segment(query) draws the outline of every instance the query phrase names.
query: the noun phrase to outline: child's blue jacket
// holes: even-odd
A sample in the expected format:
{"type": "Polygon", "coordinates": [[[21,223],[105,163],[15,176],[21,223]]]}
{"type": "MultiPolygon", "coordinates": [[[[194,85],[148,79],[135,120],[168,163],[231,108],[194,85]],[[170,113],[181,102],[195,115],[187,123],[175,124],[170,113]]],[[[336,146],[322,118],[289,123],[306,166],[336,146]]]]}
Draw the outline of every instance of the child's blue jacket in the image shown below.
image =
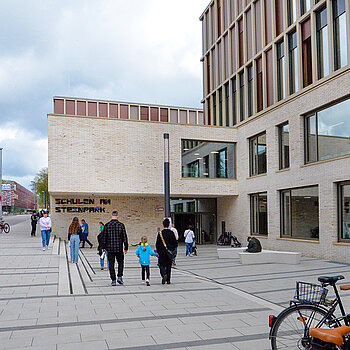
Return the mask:
{"type": "Polygon", "coordinates": [[[157,255],[152,249],[150,245],[146,243],[146,250],[144,251],[143,249],[145,245],[141,244],[137,249],[135,254],[140,256],[139,261],[140,264],[146,266],[150,265],[150,255],[154,256],[158,256],[157,255]]]}

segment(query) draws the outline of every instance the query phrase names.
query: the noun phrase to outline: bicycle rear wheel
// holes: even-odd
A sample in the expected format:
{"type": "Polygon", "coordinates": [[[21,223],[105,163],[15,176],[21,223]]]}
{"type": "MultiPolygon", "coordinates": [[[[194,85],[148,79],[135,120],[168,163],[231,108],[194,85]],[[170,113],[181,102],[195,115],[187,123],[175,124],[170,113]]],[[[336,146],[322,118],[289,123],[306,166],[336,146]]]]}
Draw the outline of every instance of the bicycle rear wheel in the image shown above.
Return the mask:
{"type": "Polygon", "coordinates": [[[5,233],[9,233],[10,231],[10,227],[8,223],[5,223],[4,226],[4,231],[5,233]]]}
{"type": "MultiPolygon", "coordinates": [[[[327,314],[326,310],[314,305],[296,305],[284,310],[277,318],[273,327],[271,338],[271,345],[273,350],[288,349],[310,349],[310,343],[311,339],[309,336],[309,330],[317,326],[324,328],[329,328],[327,321],[334,319],[333,314],[326,319],[325,318],[327,314]],[[323,319],[323,323],[319,325],[319,324],[323,319]]],[[[337,327],[337,324],[333,325],[337,327]]]]}

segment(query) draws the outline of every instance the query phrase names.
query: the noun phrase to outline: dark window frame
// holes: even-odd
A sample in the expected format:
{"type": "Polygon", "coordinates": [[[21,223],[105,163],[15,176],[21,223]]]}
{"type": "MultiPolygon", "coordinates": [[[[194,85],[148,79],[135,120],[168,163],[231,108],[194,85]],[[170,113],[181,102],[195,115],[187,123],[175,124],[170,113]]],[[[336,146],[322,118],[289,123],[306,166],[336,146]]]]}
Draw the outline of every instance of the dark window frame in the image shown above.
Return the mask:
{"type": "MultiPolygon", "coordinates": [[[[343,222],[343,192],[343,186],[350,186],[350,180],[348,181],[344,181],[337,183],[337,212],[338,232],[338,242],[345,242],[349,243],[350,241],[350,237],[348,238],[343,238],[343,231],[344,227],[343,222]]],[[[349,209],[350,211],[350,206],[349,209]]]]}
{"type": "Polygon", "coordinates": [[[254,150],[253,143],[255,139],[258,147],[259,146],[258,139],[261,135],[262,137],[264,134],[266,139],[266,131],[264,131],[260,133],[249,138],[249,165],[249,175],[250,177],[260,175],[267,174],[268,169],[267,168],[267,141],[265,145],[266,147],[266,171],[261,173],[259,171],[258,150],[257,146],[257,153],[255,156],[254,150]],[[256,172],[253,171],[254,167],[254,163],[257,159],[257,161],[255,165],[256,172]]]}
{"type": "Polygon", "coordinates": [[[253,193],[249,195],[250,199],[250,231],[251,235],[258,236],[262,236],[267,237],[269,233],[268,232],[269,225],[268,224],[268,202],[267,191],[264,192],[254,193],[253,193]],[[259,197],[264,195],[265,197],[266,195],[266,233],[262,233],[260,232],[259,221],[256,216],[261,212],[259,209],[259,197]],[[258,210],[256,213],[254,210],[254,201],[257,200],[258,206],[258,210]]]}
{"type": "MultiPolygon", "coordinates": [[[[288,169],[290,168],[290,147],[289,145],[288,153],[288,167],[283,167],[283,161],[282,156],[283,152],[282,150],[283,146],[282,141],[282,137],[283,127],[287,125],[289,126],[289,121],[287,121],[279,125],[278,126],[278,133],[279,151],[279,170],[288,169]]],[[[289,142],[287,143],[289,144],[289,142]]]]}

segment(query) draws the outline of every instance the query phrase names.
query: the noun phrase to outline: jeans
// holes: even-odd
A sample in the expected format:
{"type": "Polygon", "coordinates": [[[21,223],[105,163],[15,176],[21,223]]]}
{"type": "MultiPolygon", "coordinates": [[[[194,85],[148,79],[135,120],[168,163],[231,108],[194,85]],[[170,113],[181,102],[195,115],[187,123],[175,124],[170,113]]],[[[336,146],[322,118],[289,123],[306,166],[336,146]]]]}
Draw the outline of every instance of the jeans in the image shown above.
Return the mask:
{"type": "Polygon", "coordinates": [[[124,258],[124,253],[122,252],[108,252],[108,259],[109,267],[110,277],[112,281],[116,281],[115,264],[115,260],[117,260],[118,266],[118,277],[122,277],[123,276],[124,258]]]}
{"type": "Polygon", "coordinates": [[[192,252],[193,242],[189,243],[186,243],[186,257],[188,254],[192,254],[192,252]]]}
{"type": "Polygon", "coordinates": [[[50,237],[50,230],[41,230],[42,242],[42,243],[43,249],[44,247],[49,245],[50,237]]]}
{"type": "Polygon", "coordinates": [[[159,267],[161,276],[163,277],[166,276],[166,282],[170,282],[171,274],[171,269],[172,265],[171,263],[168,265],[160,265],[159,267]]]}
{"type": "Polygon", "coordinates": [[[72,234],[70,238],[70,249],[71,261],[74,262],[78,262],[79,247],[80,239],[78,234],[72,234]]]}
{"type": "Polygon", "coordinates": [[[150,278],[150,269],[149,265],[141,265],[142,269],[141,275],[142,279],[142,281],[145,281],[145,274],[148,281],[150,278]]]}
{"type": "Polygon", "coordinates": [[[108,254],[109,253],[105,252],[105,258],[101,259],[103,258],[100,258],[100,266],[103,267],[104,267],[104,260],[106,257],[107,263],[107,268],[109,268],[108,254]]]}

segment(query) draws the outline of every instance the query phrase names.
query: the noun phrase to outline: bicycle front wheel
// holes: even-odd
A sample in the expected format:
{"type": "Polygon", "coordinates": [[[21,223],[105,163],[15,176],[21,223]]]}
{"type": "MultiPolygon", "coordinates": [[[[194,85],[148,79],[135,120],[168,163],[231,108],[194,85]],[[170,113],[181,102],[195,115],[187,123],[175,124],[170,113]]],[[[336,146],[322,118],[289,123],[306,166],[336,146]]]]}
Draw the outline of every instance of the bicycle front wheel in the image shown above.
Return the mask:
{"type": "Polygon", "coordinates": [[[10,227],[8,223],[5,223],[4,226],[4,231],[5,233],[9,233],[10,231],[10,227]]]}
{"type": "Polygon", "coordinates": [[[334,319],[333,314],[326,319],[327,313],[325,309],[312,305],[308,305],[299,305],[293,306],[283,311],[276,319],[271,336],[271,345],[273,350],[288,349],[310,349],[310,345],[311,339],[309,335],[309,330],[316,327],[329,328],[327,321],[334,319]]]}

